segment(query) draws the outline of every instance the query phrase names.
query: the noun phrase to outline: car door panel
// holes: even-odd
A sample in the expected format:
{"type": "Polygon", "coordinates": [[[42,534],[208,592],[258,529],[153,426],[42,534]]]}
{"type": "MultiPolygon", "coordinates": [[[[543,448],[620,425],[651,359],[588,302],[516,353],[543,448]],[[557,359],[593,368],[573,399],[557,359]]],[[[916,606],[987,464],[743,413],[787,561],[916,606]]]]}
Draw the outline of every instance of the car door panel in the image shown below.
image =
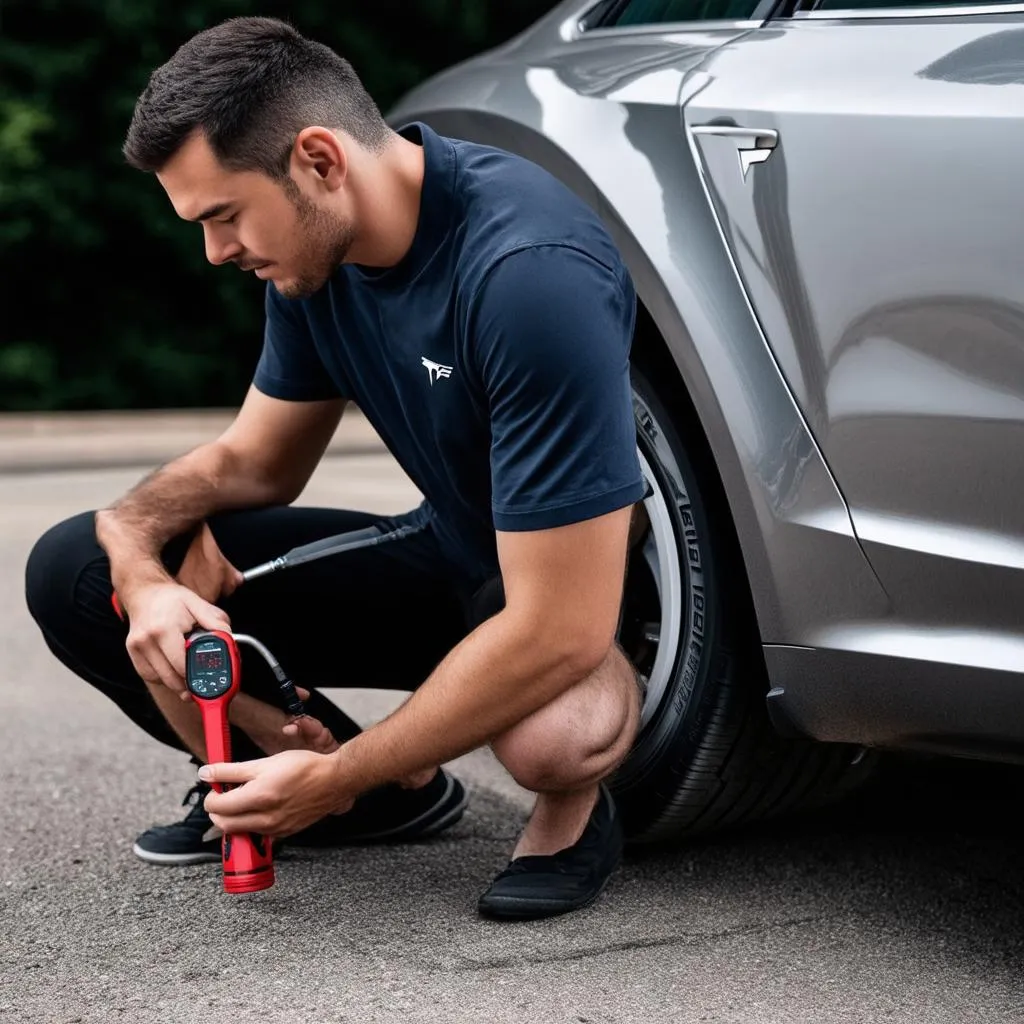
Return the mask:
{"type": "Polygon", "coordinates": [[[1017,489],[1024,463],[1024,249],[1019,186],[1024,159],[1024,15],[836,21],[775,22],[712,54],[684,98],[683,117],[725,237],[765,335],[850,508],[855,529],[904,623],[1017,634],[1024,586],[1024,522],[1017,489]],[[775,142],[750,160],[758,132],[775,142]]]}

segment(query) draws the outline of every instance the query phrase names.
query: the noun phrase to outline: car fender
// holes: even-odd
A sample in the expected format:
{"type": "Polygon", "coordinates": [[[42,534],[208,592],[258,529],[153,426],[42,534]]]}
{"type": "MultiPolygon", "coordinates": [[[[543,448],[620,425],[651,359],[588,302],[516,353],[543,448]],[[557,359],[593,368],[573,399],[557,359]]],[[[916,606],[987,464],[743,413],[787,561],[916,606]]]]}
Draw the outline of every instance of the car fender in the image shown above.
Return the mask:
{"type": "MultiPolygon", "coordinates": [[[[524,67],[519,54],[514,60],[480,58],[443,74],[410,92],[387,116],[392,126],[420,120],[441,134],[497,147],[520,155],[546,168],[591,206],[605,222],[632,274],[638,295],[679,372],[678,382],[701,424],[732,516],[762,643],[800,645],[830,622],[883,613],[888,599],[858,544],[845,502],[761,332],[724,242],[676,107],[676,132],[665,132],[665,108],[642,103],[646,79],[624,70],[613,84],[618,98],[609,103],[605,82],[593,95],[581,94],[578,82],[566,81],[563,68],[534,61],[524,67]]],[[[662,89],[670,67],[647,60],[645,74],[660,73],[662,89]]],[[[680,90],[690,69],[676,69],[675,85],[680,90]]],[[[671,401],[673,384],[660,384],[671,401]]]]}

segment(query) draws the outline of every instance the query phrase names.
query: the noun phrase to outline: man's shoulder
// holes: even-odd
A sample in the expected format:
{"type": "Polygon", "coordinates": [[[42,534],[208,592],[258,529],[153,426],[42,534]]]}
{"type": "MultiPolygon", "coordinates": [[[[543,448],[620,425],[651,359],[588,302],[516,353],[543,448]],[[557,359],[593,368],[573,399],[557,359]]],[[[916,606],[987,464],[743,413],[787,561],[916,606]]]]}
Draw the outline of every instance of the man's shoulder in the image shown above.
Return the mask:
{"type": "Polygon", "coordinates": [[[614,270],[621,266],[621,258],[603,222],[589,205],[554,175],[536,163],[508,151],[463,140],[451,139],[457,158],[456,194],[461,216],[458,235],[460,274],[464,284],[475,290],[498,264],[510,257],[529,260],[531,251],[554,248],[582,253],[614,270]]]}

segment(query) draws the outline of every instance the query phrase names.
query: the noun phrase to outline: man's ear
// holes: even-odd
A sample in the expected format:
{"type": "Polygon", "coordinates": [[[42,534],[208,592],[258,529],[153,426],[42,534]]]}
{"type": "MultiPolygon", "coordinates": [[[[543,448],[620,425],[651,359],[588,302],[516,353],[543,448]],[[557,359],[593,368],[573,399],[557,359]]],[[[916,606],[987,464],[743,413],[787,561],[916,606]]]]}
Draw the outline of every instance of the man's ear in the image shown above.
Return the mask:
{"type": "Polygon", "coordinates": [[[293,146],[290,160],[292,175],[298,180],[302,178],[312,178],[315,185],[333,192],[341,188],[347,178],[348,160],[344,147],[336,134],[327,128],[316,126],[311,126],[302,130],[298,135],[293,146]]]}

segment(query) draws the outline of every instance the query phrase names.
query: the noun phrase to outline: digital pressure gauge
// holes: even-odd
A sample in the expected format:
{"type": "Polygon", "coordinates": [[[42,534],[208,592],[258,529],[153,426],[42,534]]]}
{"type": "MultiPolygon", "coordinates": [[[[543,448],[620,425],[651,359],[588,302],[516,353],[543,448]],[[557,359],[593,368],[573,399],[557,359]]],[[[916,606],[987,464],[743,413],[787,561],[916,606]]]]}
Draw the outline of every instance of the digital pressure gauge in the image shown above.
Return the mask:
{"type": "MultiPolygon", "coordinates": [[[[224,763],[232,761],[228,705],[239,689],[241,678],[241,662],[237,642],[232,634],[220,631],[205,631],[191,634],[186,640],[186,683],[201,712],[208,763],[224,763]]],[[[265,837],[246,833],[223,836],[222,856],[224,890],[230,893],[254,892],[267,888],[275,884],[271,842],[265,837]]],[[[213,782],[214,790],[220,792],[229,787],[213,782]]]]}
{"type": "Polygon", "coordinates": [[[187,684],[190,691],[195,697],[205,700],[222,698],[231,693],[239,677],[237,647],[232,639],[226,639],[227,634],[204,633],[190,637],[187,647],[187,684]]]}

